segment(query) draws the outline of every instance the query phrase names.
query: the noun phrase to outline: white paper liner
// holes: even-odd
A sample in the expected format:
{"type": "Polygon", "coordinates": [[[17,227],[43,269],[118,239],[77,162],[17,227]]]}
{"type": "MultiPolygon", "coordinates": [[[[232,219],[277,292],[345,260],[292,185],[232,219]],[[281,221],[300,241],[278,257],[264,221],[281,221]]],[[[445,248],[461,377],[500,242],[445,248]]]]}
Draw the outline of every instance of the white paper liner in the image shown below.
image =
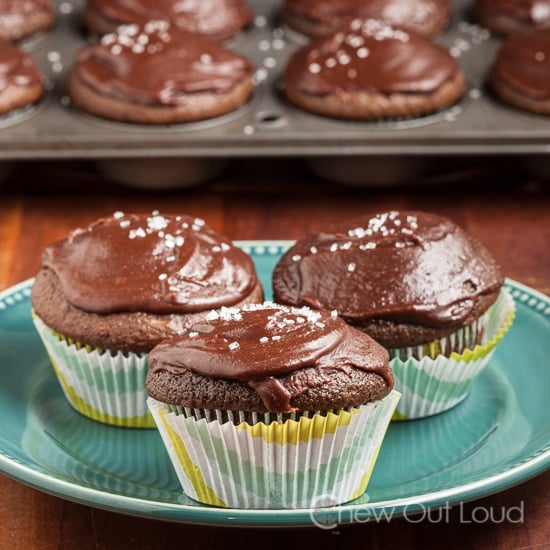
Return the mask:
{"type": "Polygon", "coordinates": [[[184,491],[189,497],[206,504],[223,507],[253,509],[294,509],[334,505],[352,500],[365,492],[390,420],[400,397],[398,392],[392,391],[386,398],[349,411],[343,411],[283,422],[273,422],[268,425],[261,422],[254,425],[212,421],[179,415],[152,398],[147,401],[184,491]]]}
{"type": "Polygon", "coordinates": [[[80,413],[99,422],[119,426],[141,428],[150,428],[156,426],[146,404],[145,379],[148,368],[148,354],[123,353],[119,352],[114,354],[73,343],[59,336],[40,319],[34,315],[33,321],[48,353],[66,399],[80,413]]]}
{"type": "Polygon", "coordinates": [[[475,380],[488,364],[496,347],[511,326],[515,313],[515,306],[512,296],[504,287],[497,300],[490,309],[485,322],[484,337],[481,344],[459,354],[454,352],[450,357],[438,355],[434,358],[427,356],[420,359],[413,357],[403,358],[395,357],[389,360],[395,380],[395,389],[401,392],[402,396],[393,419],[400,420],[423,418],[449,410],[457,405],[466,398],[475,380]]]}

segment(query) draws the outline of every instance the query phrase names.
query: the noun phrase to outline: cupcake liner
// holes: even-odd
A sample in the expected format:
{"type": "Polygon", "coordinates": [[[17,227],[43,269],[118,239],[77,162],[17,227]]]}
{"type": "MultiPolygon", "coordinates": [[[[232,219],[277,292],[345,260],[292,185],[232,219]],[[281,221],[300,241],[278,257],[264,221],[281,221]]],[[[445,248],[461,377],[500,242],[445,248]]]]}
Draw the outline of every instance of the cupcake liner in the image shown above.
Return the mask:
{"type": "Polygon", "coordinates": [[[73,342],[56,333],[37,317],[33,315],[33,321],[47,351],[66,399],[80,413],[96,421],[117,426],[139,428],[154,428],[155,424],[146,404],[145,379],[148,368],[148,354],[134,354],[112,353],[73,342]]]}
{"type": "MultiPolygon", "coordinates": [[[[390,363],[395,380],[395,389],[402,393],[402,397],[392,420],[403,420],[427,417],[453,408],[466,398],[475,380],[488,364],[496,347],[511,326],[515,315],[515,307],[513,299],[507,289],[503,288],[497,300],[489,310],[480,324],[484,328],[481,343],[459,353],[453,352],[448,356],[440,354],[433,357],[429,354],[419,359],[412,350],[408,353],[392,357],[390,363]]],[[[438,345],[434,344],[431,349],[436,349],[438,345]]]]}
{"type": "Polygon", "coordinates": [[[202,503],[222,507],[253,509],[293,509],[335,505],[355,499],[365,492],[390,420],[400,396],[399,392],[393,391],[381,400],[357,408],[304,415],[296,420],[236,424],[230,421],[207,420],[207,414],[200,419],[175,412],[164,404],[149,397],[148,403],[183,490],[189,497],[202,503]]]}

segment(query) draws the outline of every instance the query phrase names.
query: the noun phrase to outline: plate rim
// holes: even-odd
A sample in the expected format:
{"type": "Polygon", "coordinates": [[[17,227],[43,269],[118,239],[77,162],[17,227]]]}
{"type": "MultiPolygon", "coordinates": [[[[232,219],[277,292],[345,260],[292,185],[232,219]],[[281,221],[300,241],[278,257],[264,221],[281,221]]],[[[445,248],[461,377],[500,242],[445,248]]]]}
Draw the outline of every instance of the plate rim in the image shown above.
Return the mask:
{"type": "MultiPolygon", "coordinates": [[[[199,525],[216,525],[246,527],[313,527],[312,517],[323,514],[325,528],[349,523],[357,512],[361,512],[363,521],[374,518],[384,510],[391,509],[392,518],[423,511],[440,506],[475,500],[510,488],[536,476],[550,468],[550,440],[545,445],[516,464],[479,480],[441,490],[432,491],[404,498],[389,499],[371,504],[367,502],[346,504],[330,509],[308,508],[293,510],[254,510],[209,507],[198,503],[193,505],[169,503],[119,494],[112,495],[104,490],[88,487],[52,476],[23,464],[0,447],[0,473],[36,489],[61,498],[89,506],[133,516],[199,525]]],[[[540,291],[513,279],[505,278],[505,285],[546,304],[538,313],[546,312],[550,307],[550,297],[540,291]]],[[[281,251],[293,244],[293,240],[280,239],[234,240],[239,247],[267,247],[276,247],[281,251]]],[[[0,303],[18,293],[29,294],[33,281],[32,277],[0,291],[0,303]]],[[[519,301],[531,309],[535,309],[525,300],[519,301]]],[[[0,306],[0,315],[8,308],[0,306]]]]}

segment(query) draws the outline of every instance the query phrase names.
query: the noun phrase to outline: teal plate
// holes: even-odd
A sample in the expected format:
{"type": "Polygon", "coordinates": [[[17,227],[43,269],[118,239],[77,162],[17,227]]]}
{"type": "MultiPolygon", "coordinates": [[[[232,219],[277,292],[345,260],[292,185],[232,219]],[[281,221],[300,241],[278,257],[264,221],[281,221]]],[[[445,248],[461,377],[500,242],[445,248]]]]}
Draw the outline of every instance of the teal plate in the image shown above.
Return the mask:
{"type": "MultiPolygon", "coordinates": [[[[29,297],[32,279],[0,293],[0,471],[37,489],[83,504],[132,515],[196,524],[250,526],[332,526],[378,518],[403,516],[482,497],[508,488],[540,473],[550,467],[550,418],[548,405],[550,333],[550,298],[509,279],[506,283],[517,303],[516,319],[467,399],[452,410],[427,419],[391,424],[366,493],[352,503],[330,508],[269,511],[213,508],[194,502],[183,495],[156,430],[131,430],[99,424],[78,414],[66,402],[31,320],[29,297]]],[[[271,295],[270,274],[289,241],[247,241],[239,243],[254,259],[268,299],[271,295]]]]}

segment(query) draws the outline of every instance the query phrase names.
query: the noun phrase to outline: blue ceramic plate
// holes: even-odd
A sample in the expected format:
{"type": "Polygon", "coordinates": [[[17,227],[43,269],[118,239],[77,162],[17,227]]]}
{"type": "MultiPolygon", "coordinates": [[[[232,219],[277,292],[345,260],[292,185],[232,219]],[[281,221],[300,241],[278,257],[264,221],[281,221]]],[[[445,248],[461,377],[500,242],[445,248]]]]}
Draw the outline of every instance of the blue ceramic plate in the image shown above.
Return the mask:
{"type": "MultiPolygon", "coordinates": [[[[517,303],[517,314],[513,325],[467,399],[454,409],[431,418],[391,424],[366,494],[351,503],[327,509],[269,510],[245,510],[213,508],[193,502],[183,495],[157,432],[153,430],[131,430],[99,424],[76,413],[65,401],[47,356],[31,322],[29,297],[31,280],[0,293],[0,470],[21,482],[57,496],[96,507],[139,516],[197,524],[255,526],[329,526],[385,517],[422,513],[432,508],[478,498],[510,487],[542,472],[550,466],[550,418],[548,413],[550,309],[550,298],[509,279],[507,283],[517,303]]],[[[270,275],[274,265],[289,242],[273,241],[239,242],[254,258],[268,298],[271,294],[270,275]]]]}

